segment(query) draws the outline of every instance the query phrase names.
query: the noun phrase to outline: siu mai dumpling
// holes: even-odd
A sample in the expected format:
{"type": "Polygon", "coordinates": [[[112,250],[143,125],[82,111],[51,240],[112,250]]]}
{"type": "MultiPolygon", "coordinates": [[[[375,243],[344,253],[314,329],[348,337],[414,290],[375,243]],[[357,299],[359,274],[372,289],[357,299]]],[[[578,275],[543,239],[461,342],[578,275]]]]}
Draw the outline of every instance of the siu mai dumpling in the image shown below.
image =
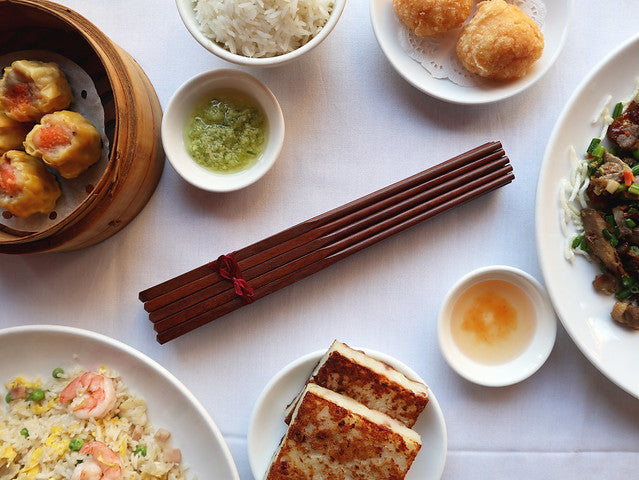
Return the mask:
{"type": "Polygon", "coordinates": [[[80,114],[76,112],[63,110],[46,115],[41,120],[40,124],[36,125],[28,134],[24,143],[25,149],[28,154],[39,157],[48,165],[59,172],[61,176],[68,179],[76,177],[100,159],[101,155],[101,138],[99,133],[92,123],[80,114]]]}
{"type": "Polygon", "coordinates": [[[4,69],[4,75],[0,82],[0,107],[10,118],[22,122],[38,122],[43,115],[66,108],[73,102],[73,94],[65,75],[56,63],[27,60],[17,60],[4,69]]]}
{"type": "Polygon", "coordinates": [[[17,150],[11,150],[0,156],[0,206],[17,217],[25,218],[37,213],[48,214],[54,210],[56,202],[62,193],[54,175],[50,173],[39,159],[17,150]]]}
{"type": "Polygon", "coordinates": [[[23,143],[30,129],[30,125],[14,120],[10,118],[0,111],[0,155],[10,150],[23,149],[23,143]]]}

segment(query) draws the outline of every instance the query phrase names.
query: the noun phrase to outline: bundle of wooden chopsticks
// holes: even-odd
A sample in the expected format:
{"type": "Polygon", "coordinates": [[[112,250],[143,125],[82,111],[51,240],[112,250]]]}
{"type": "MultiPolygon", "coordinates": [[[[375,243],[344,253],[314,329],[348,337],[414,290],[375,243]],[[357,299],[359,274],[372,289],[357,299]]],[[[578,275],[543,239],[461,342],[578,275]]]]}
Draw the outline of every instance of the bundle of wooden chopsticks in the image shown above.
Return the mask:
{"type": "Polygon", "coordinates": [[[512,168],[500,142],[490,142],[375,192],[299,224],[263,240],[143,291],[139,295],[157,333],[158,342],[165,343],[226,314],[310,275],[366,247],[431,217],[511,182],[514,178],[512,168]]]}

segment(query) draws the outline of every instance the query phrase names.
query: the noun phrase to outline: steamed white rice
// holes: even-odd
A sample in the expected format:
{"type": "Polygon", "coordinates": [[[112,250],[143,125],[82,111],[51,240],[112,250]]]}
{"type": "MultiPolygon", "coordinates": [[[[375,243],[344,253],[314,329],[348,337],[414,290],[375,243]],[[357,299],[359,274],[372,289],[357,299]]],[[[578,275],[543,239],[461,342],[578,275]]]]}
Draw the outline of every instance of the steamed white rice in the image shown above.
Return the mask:
{"type": "Polygon", "coordinates": [[[184,480],[186,476],[182,464],[164,461],[164,451],[170,447],[170,440],[160,442],[154,438],[155,430],[148,420],[146,404],[143,399],[131,394],[117,374],[103,367],[97,372],[112,378],[116,387],[117,402],[112,412],[100,419],[81,420],[68,411],[67,407],[59,402],[60,393],[71,380],[84,371],[78,367],[57,379],[50,376],[48,380],[29,380],[18,376],[6,383],[7,391],[17,386],[26,387],[28,391],[37,388],[45,391],[44,400],[37,402],[16,398],[7,403],[3,397],[4,406],[0,407],[0,478],[20,480],[69,480],[77,463],[88,456],[69,449],[70,439],[81,438],[85,443],[96,440],[103,442],[121,458],[125,480],[159,479],[166,480],[184,480]],[[136,440],[130,435],[136,425],[142,426],[142,436],[136,440]],[[134,453],[139,444],[146,448],[146,456],[134,453]]]}
{"type": "Polygon", "coordinates": [[[290,52],[305,44],[319,32],[327,22],[334,5],[333,0],[192,0],[195,16],[205,36],[222,45],[232,53],[250,57],[272,57],[290,52]]]}

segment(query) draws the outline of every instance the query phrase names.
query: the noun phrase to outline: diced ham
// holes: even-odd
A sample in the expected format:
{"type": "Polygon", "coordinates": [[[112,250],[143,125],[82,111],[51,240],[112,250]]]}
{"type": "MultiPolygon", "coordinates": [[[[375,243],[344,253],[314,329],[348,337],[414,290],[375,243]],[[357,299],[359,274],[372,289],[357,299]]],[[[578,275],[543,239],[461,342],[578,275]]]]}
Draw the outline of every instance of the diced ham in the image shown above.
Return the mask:
{"type": "Polygon", "coordinates": [[[10,391],[11,399],[15,400],[19,399],[23,399],[26,398],[27,394],[26,389],[24,386],[20,385],[19,386],[13,387],[10,391]]]}
{"type": "Polygon", "coordinates": [[[135,426],[132,433],[131,434],[131,438],[136,441],[140,439],[142,436],[144,429],[141,425],[135,425],[135,426]]]}
{"type": "Polygon", "coordinates": [[[166,462],[173,463],[181,463],[182,459],[182,457],[180,449],[174,448],[176,449],[168,449],[164,451],[164,459],[166,462]]]}
{"type": "Polygon", "coordinates": [[[158,441],[161,442],[165,442],[170,438],[171,434],[169,431],[163,428],[159,428],[155,434],[154,438],[158,441]]]}

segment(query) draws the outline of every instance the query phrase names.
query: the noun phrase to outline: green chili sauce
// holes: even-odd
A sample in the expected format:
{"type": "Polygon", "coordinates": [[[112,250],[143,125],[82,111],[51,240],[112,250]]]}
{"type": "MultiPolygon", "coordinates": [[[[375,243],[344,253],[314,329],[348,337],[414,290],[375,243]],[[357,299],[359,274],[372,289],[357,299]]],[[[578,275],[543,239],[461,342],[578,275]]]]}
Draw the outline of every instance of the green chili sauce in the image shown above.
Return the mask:
{"type": "Polygon", "coordinates": [[[218,173],[233,173],[243,170],[255,163],[264,150],[266,143],[267,121],[261,108],[249,98],[235,91],[221,91],[195,108],[187,120],[184,134],[187,151],[198,165],[218,173]]]}

